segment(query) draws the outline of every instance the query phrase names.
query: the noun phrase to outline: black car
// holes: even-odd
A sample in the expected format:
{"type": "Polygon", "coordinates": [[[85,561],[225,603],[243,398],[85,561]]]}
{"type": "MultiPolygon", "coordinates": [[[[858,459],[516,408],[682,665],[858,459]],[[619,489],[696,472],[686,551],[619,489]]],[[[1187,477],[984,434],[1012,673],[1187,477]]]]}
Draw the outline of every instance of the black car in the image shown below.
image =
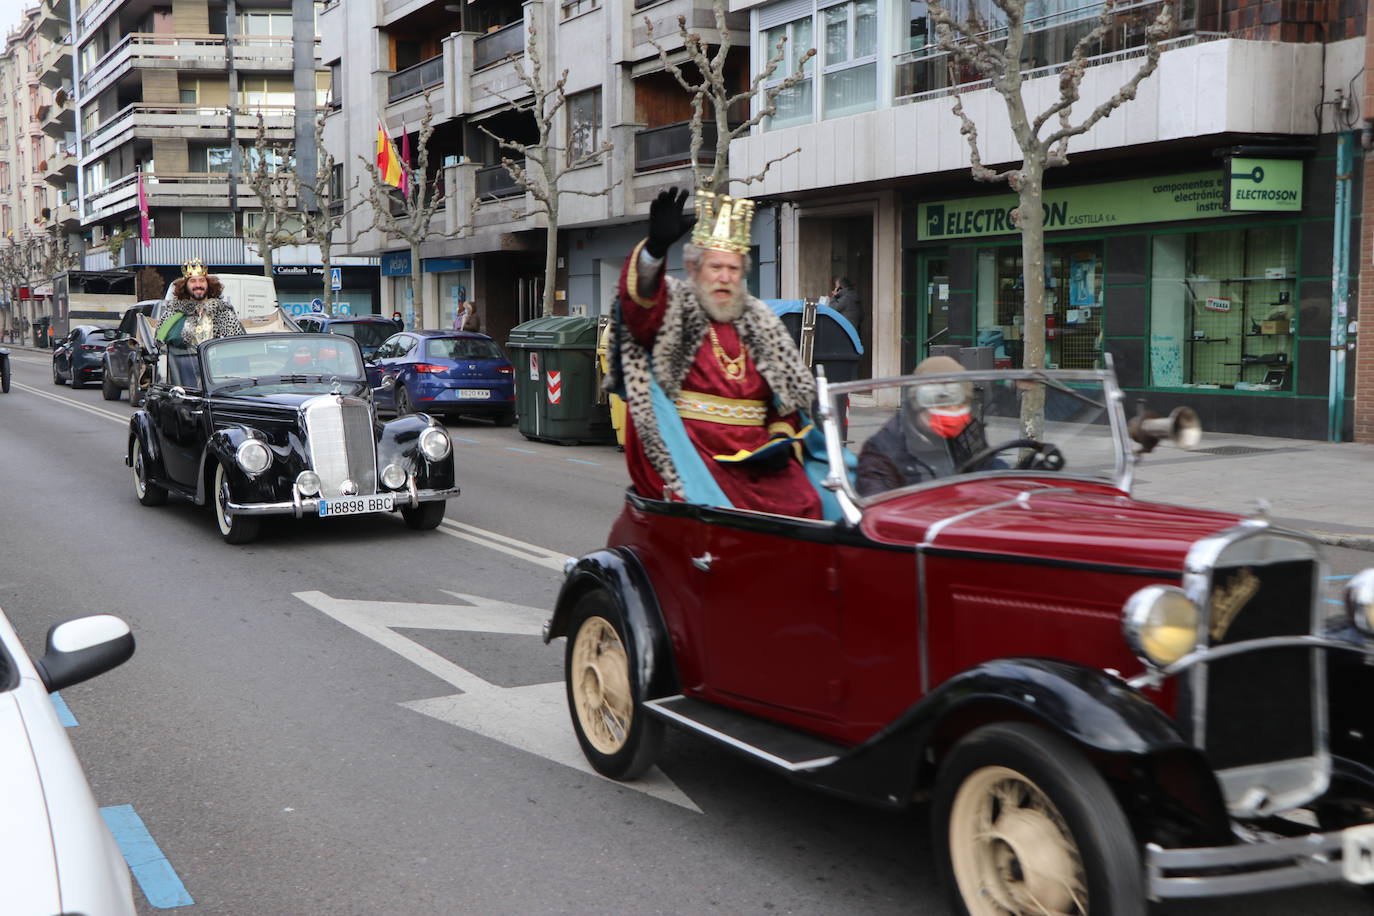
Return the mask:
{"type": "Polygon", "coordinates": [[[121,390],[130,391],[130,404],[138,407],[142,397],[141,388],[147,388],[146,361],[139,359],[140,350],[136,334],[136,319],[138,315],[150,316],[159,300],[144,300],[125,312],[117,331],[117,337],[107,345],[103,357],[102,394],[105,400],[119,400],[121,390]]]}
{"type": "Polygon", "coordinates": [[[300,315],[293,318],[303,331],[336,334],[351,337],[356,340],[364,356],[370,359],[381,344],[398,331],[394,320],[373,314],[346,316],[328,316],[319,314],[300,315]]]}
{"type": "Polygon", "coordinates": [[[106,348],[118,335],[116,328],[82,325],[72,329],[55,347],[52,358],[53,379],[55,386],[69,382],[74,389],[82,388],[88,382],[101,381],[104,366],[103,359],[106,348]]]}
{"type": "Polygon", "coordinates": [[[380,423],[370,398],[360,350],[352,339],[322,334],[268,333],[213,339],[193,351],[153,343],[145,320],[139,328],[140,343],[159,353],[155,379],[146,392],[144,407],[132,415],[126,454],[138,500],[145,506],[161,505],[174,492],[200,505],[212,504],[221,535],[231,544],[254,539],[262,516],[332,516],[399,511],[412,529],[433,529],[443,520],[446,499],[457,496],[451,441],[442,424],[420,413],[380,423]]]}

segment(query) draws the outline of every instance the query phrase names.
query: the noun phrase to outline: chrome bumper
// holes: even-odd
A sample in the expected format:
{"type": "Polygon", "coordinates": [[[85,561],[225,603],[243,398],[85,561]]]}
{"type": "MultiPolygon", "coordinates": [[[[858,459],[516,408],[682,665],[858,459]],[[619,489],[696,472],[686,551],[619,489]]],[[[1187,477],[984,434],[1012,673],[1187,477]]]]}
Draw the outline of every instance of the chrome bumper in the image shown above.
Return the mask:
{"type": "MultiPolygon", "coordinates": [[[[280,515],[293,515],[298,518],[306,514],[318,514],[319,497],[299,497],[289,502],[258,503],[242,504],[230,502],[226,506],[231,515],[257,516],[280,515]]],[[[436,490],[421,490],[412,488],[408,491],[393,491],[396,508],[413,508],[422,503],[445,500],[459,496],[461,488],[455,487],[450,489],[436,490]]]]}
{"type": "Polygon", "coordinates": [[[1374,882],[1374,869],[1371,865],[1371,825],[1366,825],[1324,833],[1251,842],[1221,847],[1165,849],[1153,843],[1146,845],[1145,863],[1150,899],[1196,898],[1249,893],[1325,883],[1345,882],[1367,884],[1374,882]]]}

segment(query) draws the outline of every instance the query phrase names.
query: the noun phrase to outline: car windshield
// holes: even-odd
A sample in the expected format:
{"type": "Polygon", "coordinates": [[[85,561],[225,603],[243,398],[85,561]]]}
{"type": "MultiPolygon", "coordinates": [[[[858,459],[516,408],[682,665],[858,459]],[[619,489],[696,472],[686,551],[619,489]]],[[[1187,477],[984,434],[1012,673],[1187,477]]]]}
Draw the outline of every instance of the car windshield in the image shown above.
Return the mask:
{"type": "Polygon", "coordinates": [[[1125,470],[1126,453],[1113,396],[1114,384],[1101,372],[1005,371],[904,377],[832,386],[832,400],[837,409],[848,403],[845,446],[852,455],[849,485],[861,501],[965,473],[1057,473],[1118,483],[1125,470]]]}
{"type": "Polygon", "coordinates": [[[359,343],[360,347],[371,348],[377,347],[396,332],[396,326],[392,322],[368,321],[332,322],[327,329],[331,333],[351,337],[359,343]]]}
{"type": "Polygon", "coordinates": [[[363,366],[357,346],[332,335],[278,334],[274,335],[225,338],[204,343],[202,351],[208,374],[207,384],[213,387],[234,383],[261,385],[327,385],[334,377],[345,383],[363,378],[363,366]]]}
{"type": "Polygon", "coordinates": [[[431,358],[458,360],[489,359],[504,359],[503,355],[495,343],[489,339],[475,338],[439,338],[428,340],[426,348],[426,357],[431,358]]]}

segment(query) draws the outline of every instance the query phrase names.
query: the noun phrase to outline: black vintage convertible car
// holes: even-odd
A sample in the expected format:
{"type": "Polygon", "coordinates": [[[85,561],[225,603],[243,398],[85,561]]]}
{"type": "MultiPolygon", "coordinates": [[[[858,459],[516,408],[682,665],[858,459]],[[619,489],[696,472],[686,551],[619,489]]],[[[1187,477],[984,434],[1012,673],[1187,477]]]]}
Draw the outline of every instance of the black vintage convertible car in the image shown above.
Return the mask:
{"type": "Polygon", "coordinates": [[[373,407],[358,346],[349,338],[326,334],[269,333],[214,339],[191,351],[159,344],[146,347],[159,361],[142,409],[132,415],[126,456],[139,502],[147,506],[163,504],[170,492],[213,507],[220,532],[230,544],[254,539],[262,516],[333,516],[399,511],[412,529],[433,529],[443,520],[446,500],[457,495],[451,440],[442,424],[420,413],[381,423],[373,407]]]}

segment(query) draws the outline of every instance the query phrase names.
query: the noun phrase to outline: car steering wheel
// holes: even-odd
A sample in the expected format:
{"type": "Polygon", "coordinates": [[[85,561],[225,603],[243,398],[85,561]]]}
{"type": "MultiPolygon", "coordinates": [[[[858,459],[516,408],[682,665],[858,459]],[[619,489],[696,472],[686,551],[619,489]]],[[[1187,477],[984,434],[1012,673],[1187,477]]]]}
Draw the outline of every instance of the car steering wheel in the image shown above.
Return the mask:
{"type": "Polygon", "coordinates": [[[955,470],[956,475],[978,467],[999,453],[1013,449],[1031,449],[1030,453],[1020,459],[1014,467],[1019,470],[1040,470],[1057,471],[1062,470],[1066,463],[1066,459],[1060,450],[1054,445],[1030,438],[1019,438],[984,448],[961,463],[955,470]]]}

